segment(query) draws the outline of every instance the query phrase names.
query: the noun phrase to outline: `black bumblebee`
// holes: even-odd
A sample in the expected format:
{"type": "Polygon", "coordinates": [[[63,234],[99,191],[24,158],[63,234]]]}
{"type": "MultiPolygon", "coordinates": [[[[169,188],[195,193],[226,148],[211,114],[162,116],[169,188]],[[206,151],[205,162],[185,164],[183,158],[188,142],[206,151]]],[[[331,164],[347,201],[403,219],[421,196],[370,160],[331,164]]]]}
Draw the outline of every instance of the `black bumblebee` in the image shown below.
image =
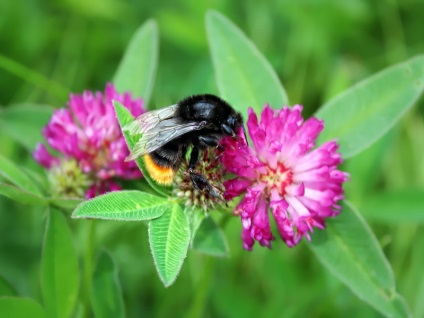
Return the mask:
{"type": "Polygon", "coordinates": [[[214,190],[205,177],[193,171],[199,160],[199,152],[210,147],[217,147],[221,139],[226,135],[236,138],[238,130],[243,128],[242,116],[232,108],[227,102],[212,94],[203,94],[188,97],[175,104],[162,109],[151,111],[143,114],[122,128],[132,135],[142,134],[140,138],[133,148],[130,154],[125,161],[129,161],[144,156],[145,165],[151,177],[160,184],[167,185],[171,184],[190,146],[192,146],[188,169],[193,186],[200,191],[206,191],[213,195],[214,190]]]}

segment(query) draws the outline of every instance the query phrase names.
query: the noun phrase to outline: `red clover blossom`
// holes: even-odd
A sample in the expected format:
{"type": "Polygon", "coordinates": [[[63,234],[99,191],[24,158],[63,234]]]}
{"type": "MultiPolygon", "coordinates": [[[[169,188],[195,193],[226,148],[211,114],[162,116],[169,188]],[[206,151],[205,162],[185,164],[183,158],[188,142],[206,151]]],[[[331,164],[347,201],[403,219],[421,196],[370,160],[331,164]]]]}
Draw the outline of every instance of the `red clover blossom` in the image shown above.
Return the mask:
{"type": "Polygon", "coordinates": [[[239,139],[227,138],[223,140],[224,151],[222,161],[227,170],[237,176],[233,179],[224,182],[226,189],[225,198],[229,200],[244,193],[244,197],[233,212],[241,217],[243,227],[242,236],[244,249],[251,250],[256,240],[263,246],[270,247],[274,237],[271,231],[268,211],[270,210],[277,226],[280,236],[289,247],[295,246],[305,236],[310,239],[309,233],[316,227],[321,229],[325,228],[325,218],[335,216],[340,213],[340,206],[336,203],[344,198],[343,183],[348,180],[349,175],[336,168],[342,161],[336,141],[327,142],[314,149],[316,139],[324,127],[324,122],[313,117],[304,121],[301,115],[302,106],[285,107],[281,110],[273,110],[266,104],[259,122],[253,110],[249,109],[247,127],[254,146],[248,146],[241,131],[239,139]]]}
{"type": "Polygon", "coordinates": [[[42,132],[48,145],[60,155],[59,157],[53,156],[42,143],[38,144],[33,154],[36,161],[41,165],[50,170],[49,178],[56,194],[69,196],[80,195],[82,188],[86,198],[90,198],[102,193],[120,189],[119,185],[114,182],[114,178],[130,179],[139,178],[141,174],[134,161],[128,162],[124,161],[129,152],[119,126],[112,103],[113,99],[123,104],[135,117],[144,112],[142,99],[133,100],[130,93],[118,94],[113,84],[107,84],[104,93],[86,91],[81,95],[71,93],[68,108],[57,109],[42,132]]]}

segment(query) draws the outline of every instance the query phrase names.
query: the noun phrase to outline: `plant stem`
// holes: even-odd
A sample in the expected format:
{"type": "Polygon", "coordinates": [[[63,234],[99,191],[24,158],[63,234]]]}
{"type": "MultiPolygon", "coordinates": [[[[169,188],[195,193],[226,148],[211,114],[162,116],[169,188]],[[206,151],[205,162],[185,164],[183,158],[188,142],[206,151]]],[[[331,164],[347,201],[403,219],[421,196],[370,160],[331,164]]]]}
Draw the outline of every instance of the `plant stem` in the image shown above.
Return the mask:
{"type": "Polygon", "coordinates": [[[86,246],[83,257],[84,261],[83,268],[83,281],[82,292],[84,307],[84,317],[92,317],[91,298],[92,276],[94,267],[93,264],[93,258],[95,246],[96,236],[96,220],[88,220],[88,226],[86,240],[86,246]]]}
{"type": "Polygon", "coordinates": [[[203,270],[203,274],[200,278],[196,288],[196,292],[194,294],[194,299],[192,300],[192,304],[189,309],[186,317],[189,318],[204,317],[205,303],[206,303],[213,271],[215,263],[215,259],[211,257],[207,257],[203,270]]]}

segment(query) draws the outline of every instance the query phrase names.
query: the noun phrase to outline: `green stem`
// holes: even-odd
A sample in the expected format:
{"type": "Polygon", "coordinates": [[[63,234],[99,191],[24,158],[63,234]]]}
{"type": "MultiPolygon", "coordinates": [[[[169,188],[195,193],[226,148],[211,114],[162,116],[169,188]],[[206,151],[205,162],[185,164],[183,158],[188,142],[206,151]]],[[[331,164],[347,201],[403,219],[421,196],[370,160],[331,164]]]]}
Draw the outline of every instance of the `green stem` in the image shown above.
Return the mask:
{"type": "Polygon", "coordinates": [[[0,55],[0,68],[1,68],[22,79],[44,90],[61,99],[66,99],[68,95],[68,90],[60,84],[49,79],[40,73],[36,72],[25,66],[1,54],[0,55]]]}
{"type": "Polygon", "coordinates": [[[203,274],[200,278],[196,288],[196,292],[194,294],[194,299],[192,299],[191,305],[188,311],[187,318],[193,318],[200,317],[204,316],[205,305],[209,289],[213,271],[215,263],[215,259],[210,257],[206,258],[206,263],[203,269],[203,274]]]}
{"type": "Polygon", "coordinates": [[[84,317],[92,317],[91,298],[92,276],[94,268],[93,265],[93,258],[95,246],[96,236],[96,220],[88,220],[88,226],[86,240],[86,247],[84,251],[83,282],[83,286],[82,292],[84,307],[84,317]]]}

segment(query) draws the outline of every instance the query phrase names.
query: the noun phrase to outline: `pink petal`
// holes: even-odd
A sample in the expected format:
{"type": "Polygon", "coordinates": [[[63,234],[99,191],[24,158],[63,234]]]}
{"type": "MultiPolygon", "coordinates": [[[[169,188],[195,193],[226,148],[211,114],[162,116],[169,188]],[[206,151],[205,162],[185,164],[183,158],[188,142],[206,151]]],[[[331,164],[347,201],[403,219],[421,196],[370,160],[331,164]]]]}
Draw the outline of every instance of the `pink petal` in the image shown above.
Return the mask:
{"type": "Polygon", "coordinates": [[[40,143],[38,143],[34,152],[33,151],[33,156],[36,161],[41,165],[48,169],[49,169],[54,165],[58,165],[60,161],[59,160],[59,159],[53,156],[49,153],[44,145],[40,143]]]}

